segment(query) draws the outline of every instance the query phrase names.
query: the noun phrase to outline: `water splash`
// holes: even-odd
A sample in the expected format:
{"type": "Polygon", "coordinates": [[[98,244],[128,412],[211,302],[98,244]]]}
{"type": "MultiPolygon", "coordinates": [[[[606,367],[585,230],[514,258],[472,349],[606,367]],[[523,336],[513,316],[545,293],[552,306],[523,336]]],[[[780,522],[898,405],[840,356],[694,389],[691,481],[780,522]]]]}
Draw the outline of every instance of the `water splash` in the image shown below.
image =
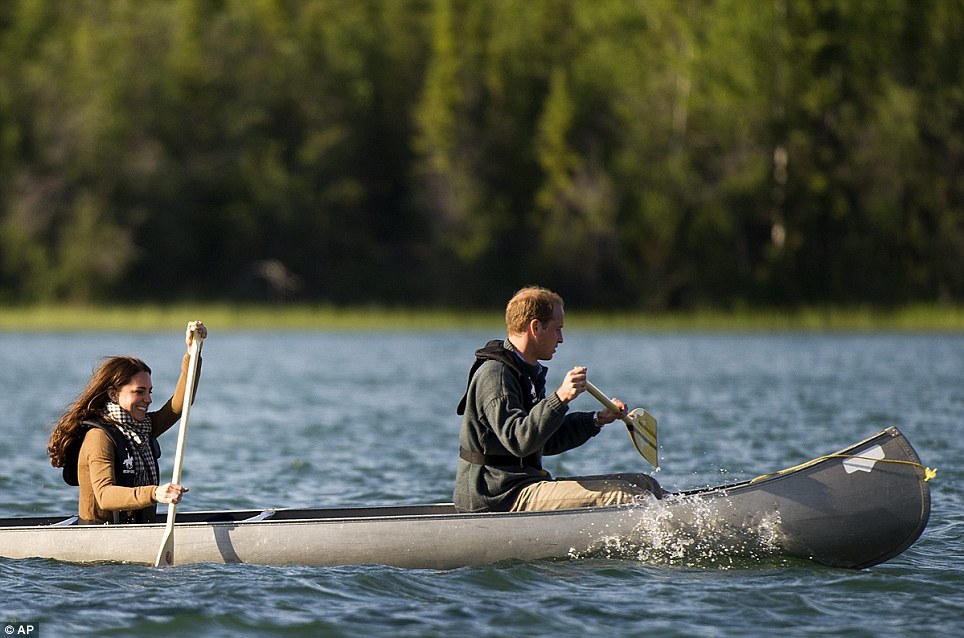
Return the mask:
{"type": "Polygon", "coordinates": [[[711,498],[699,495],[675,495],[661,501],[650,500],[626,509],[625,516],[632,517],[636,522],[629,534],[603,536],[584,552],[570,551],[570,558],[580,558],[594,556],[636,560],[647,564],[692,567],[736,568],[763,561],[772,563],[775,558],[780,560],[783,535],[781,529],[779,512],[761,512],[736,520],[733,513],[736,509],[725,494],[718,494],[711,498]]]}

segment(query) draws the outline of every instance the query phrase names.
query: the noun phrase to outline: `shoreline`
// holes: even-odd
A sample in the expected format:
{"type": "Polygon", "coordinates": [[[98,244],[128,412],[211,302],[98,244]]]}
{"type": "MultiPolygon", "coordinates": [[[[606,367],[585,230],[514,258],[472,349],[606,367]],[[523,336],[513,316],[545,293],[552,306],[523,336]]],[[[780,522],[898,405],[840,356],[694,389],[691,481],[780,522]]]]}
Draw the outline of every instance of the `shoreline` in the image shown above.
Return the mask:
{"type": "MultiPolygon", "coordinates": [[[[127,330],[134,331],[181,330],[188,320],[199,319],[218,330],[251,331],[359,330],[364,331],[504,329],[502,313],[445,309],[419,309],[375,306],[351,307],[299,304],[280,305],[208,303],[174,303],[170,304],[93,305],[45,305],[0,307],[0,332],[61,332],[127,330]]],[[[829,307],[786,310],[777,309],[705,310],[660,313],[632,312],[568,311],[566,326],[569,330],[678,331],[764,332],[773,331],[833,332],[837,331],[964,332],[964,306],[913,305],[894,309],[829,307]]]]}

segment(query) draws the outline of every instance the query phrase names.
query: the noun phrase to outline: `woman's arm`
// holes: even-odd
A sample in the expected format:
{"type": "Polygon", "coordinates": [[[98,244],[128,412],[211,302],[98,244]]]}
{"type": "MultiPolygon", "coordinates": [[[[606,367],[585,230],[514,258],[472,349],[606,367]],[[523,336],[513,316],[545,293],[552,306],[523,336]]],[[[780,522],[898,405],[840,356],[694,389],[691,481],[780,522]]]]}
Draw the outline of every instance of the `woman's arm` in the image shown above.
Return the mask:
{"type": "Polygon", "coordinates": [[[99,428],[92,428],[86,435],[80,451],[79,463],[87,465],[94,497],[99,508],[106,511],[129,510],[145,508],[155,502],[154,497],[156,486],[152,485],[131,488],[115,485],[113,477],[114,463],[114,446],[109,435],[99,428]]]}
{"type": "MultiPolygon", "coordinates": [[[[161,409],[150,413],[152,421],[152,433],[156,437],[172,427],[180,417],[182,412],[190,358],[189,353],[185,353],[182,362],[180,374],[173,395],[161,409]]],[[[185,342],[189,352],[196,331],[202,339],[207,337],[207,330],[201,321],[193,321],[188,324],[185,336],[185,342]]],[[[197,373],[195,378],[194,397],[196,394],[203,360],[199,355],[197,373]]]]}

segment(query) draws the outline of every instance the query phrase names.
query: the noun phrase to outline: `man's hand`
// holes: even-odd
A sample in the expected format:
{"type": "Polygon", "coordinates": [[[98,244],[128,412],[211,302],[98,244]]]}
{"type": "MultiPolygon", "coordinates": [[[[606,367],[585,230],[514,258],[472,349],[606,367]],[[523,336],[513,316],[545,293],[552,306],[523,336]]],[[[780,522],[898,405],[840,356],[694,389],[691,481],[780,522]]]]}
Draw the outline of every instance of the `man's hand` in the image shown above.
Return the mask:
{"type": "Polygon", "coordinates": [[[605,408],[596,413],[596,424],[601,427],[604,425],[611,423],[617,419],[623,419],[627,414],[627,405],[622,401],[616,398],[612,398],[611,401],[620,410],[614,413],[610,408],[605,408]]]}
{"type": "Polygon", "coordinates": [[[586,389],[586,378],[587,368],[583,366],[577,366],[567,372],[562,384],[556,392],[559,399],[566,405],[586,389]]]}

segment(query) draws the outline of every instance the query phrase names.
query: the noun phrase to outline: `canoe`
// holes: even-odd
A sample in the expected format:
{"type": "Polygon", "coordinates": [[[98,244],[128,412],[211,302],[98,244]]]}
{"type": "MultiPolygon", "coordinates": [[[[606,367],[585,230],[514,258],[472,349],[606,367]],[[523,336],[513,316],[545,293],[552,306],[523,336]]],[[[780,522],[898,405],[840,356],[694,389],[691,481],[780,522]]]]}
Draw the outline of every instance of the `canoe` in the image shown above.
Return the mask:
{"type": "MultiPolygon", "coordinates": [[[[175,527],[175,562],[326,566],[374,564],[411,568],[445,569],[502,562],[608,556],[658,562],[680,563],[780,557],[801,558],[836,567],[865,568],[895,557],[914,543],[925,529],[930,512],[929,475],[912,446],[897,428],[889,428],[844,450],[748,481],[674,493],[662,500],[650,499],[631,505],[522,513],[458,513],[451,504],[408,505],[376,507],[177,512],[175,527]]],[[[0,518],[0,557],[11,559],[44,558],[75,563],[112,562],[153,565],[165,524],[78,526],[75,517],[0,518]]]]}

